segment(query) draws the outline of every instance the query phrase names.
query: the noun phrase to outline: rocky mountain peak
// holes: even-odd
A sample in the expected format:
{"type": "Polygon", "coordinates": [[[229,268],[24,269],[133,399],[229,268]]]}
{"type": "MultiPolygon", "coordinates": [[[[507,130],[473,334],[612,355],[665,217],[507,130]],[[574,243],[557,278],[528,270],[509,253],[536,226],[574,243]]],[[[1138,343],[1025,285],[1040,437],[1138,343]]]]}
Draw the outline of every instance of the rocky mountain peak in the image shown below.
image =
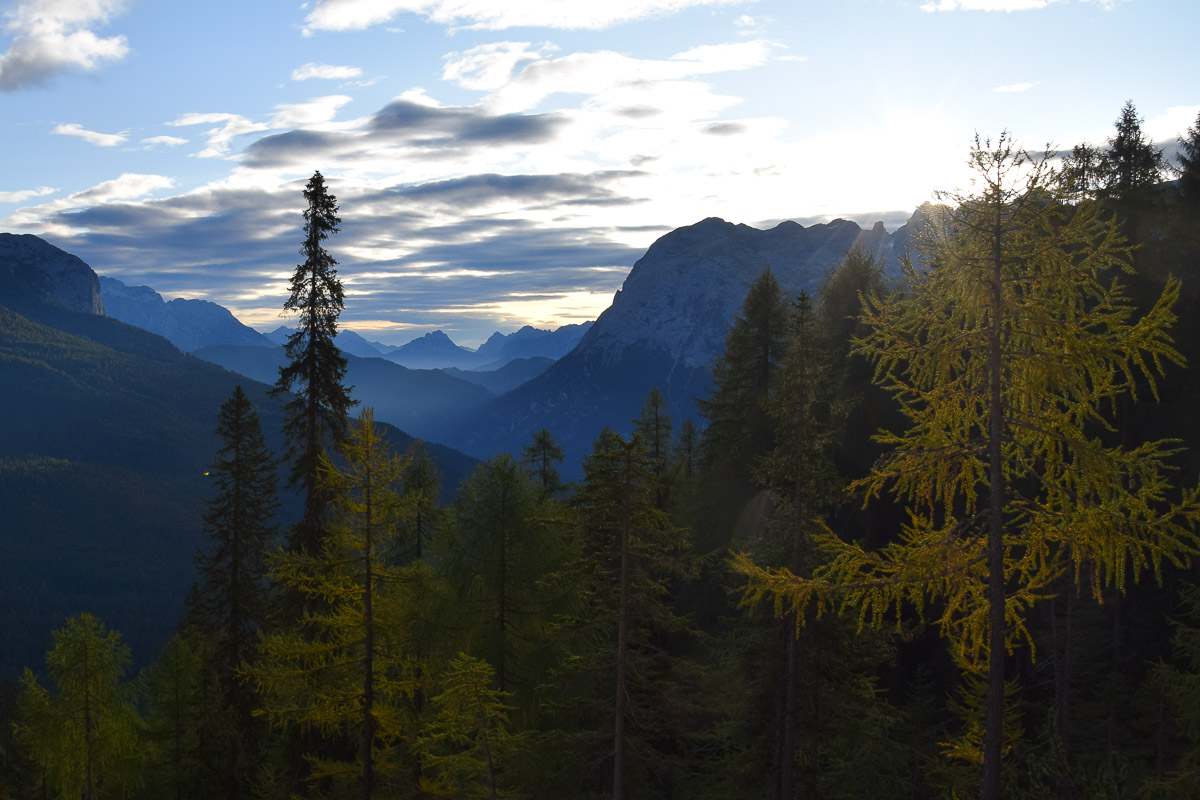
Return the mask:
{"type": "Polygon", "coordinates": [[[62,250],[35,236],[0,233],[0,298],[22,296],[63,306],[76,311],[100,315],[105,313],[98,278],[94,271],[81,259],[62,250]]]}

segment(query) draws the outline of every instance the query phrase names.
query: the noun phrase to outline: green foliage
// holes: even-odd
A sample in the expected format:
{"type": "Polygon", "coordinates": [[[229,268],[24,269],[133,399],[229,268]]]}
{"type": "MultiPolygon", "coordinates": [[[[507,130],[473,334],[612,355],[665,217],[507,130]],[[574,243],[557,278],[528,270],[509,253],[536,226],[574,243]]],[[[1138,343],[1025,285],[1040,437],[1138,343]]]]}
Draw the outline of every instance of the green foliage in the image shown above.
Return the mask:
{"type": "Polygon", "coordinates": [[[420,686],[406,619],[412,595],[424,582],[420,566],[394,566],[400,524],[409,510],[399,490],[407,461],[395,456],[383,445],[369,409],[361,413],[344,446],[345,468],[335,468],[327,457],[322,459],[319,487],[335,501],[328,522],[328,534],[317,556],[277,550],[271,560],[271,576],[285,587],[303,593],[311,602],[295,629],[275,631],[261,638],[259,659],[243,672],[263,696],[260,712],[276,725],[315,729],[330,737],[341,736],[356,758],[341,758],[334,753],[310,756],[313,784],[326,780],[343,787],[358,784],[367,795],[408,783],[406,755],[413,738],[410,701],[420,686]]]}
{"type": "Polygon", "coordinates": [[[452,603],[444,621],[455,620],[462,628],[462,641],[470,642],[471,656],[485,659],[494,670],[500,691],[516,692],[525,711],[534,713],[533,691],[543,682],[558,650],[552,637],[556,617],[570,608],[570,591],[562,576],[564,565],[575,556],[563,515],[554,503],[544,498],[542,487],[516,460],[506,454],[486,459],[460,487],[449,521],[436,542],[435,557],[452,603]]]}
{"type": "Polygon", "coordinates": [[[213,659],[202,639],[177,634],[167,644],[157,661],[139,675],[140,688],[146,699],[146,787],[154,796],[164,798],[209,798],[223,788],[229,797],[236,797],[241,786],[247,783],[254,772],[238,762],[239,738],[231,709],[226,705],[217,679],[220,673],[212,668],[213,659]]]}
{"type": "Polygon", "coordinates": [[[522,737],[509,729],[509,714],[512,708],[505,702],[509,694],[493,686],[494,674],[487,662],[460,653],[450,663],[440,682],[443,690],[430,700],[434,713],[424,726],[418,744],[422,763],[431,777],[422,783],[422,791],[437,797],[496,799],[516,796],[505,789],[504,767],[513,752],[521,747],[522,737]]]}
{"type": "Polygon", "coordinates": [[[52,649],[45,655],[51,686],[45,689],[31,670],[25,670],[18,733],[50,786],[64,796],[95,800],[105,797],[118,797],[136,785],[143,723],[138,715],[130,685],[120,683],[131,658],[117,631],[108,631],[103,623],[86,613],[68,619],[64,628],[54,631],[52,649]]]}
{"type": "Polygon", "coordinates": [[[889,491],[908,505],[909,521],[899,539],[875,553],[826,533],[816,538],[828,561],[808,579],[738,561],[751,580],[750,598],[773,596],[777,605],[801,615],[834,602],[856,611],[861,624],[879,625],[891,614],[899,621],[906,606],[932,611],[958,658],[969,668],[1000,658],[1020,641],[1031,642],[1027,621],[1029,607],[1048,594],[1068,563],[1096,589],[1107,584],[1121,589],[1148,571],[1160,579],[1164,564],[1181,564],[1196,548],[1193,526],[1200,511],[1195,490],[1172,502],[1168,473],[1175,442],[1151,442],[1127,448],[1104,444],[1116,398],[1135,394],[1141,379],[1154,394],[1164,363],[1180,360],[1168,336],[1178,284],[1171,281],[1154,307],[1138,319],[1111,272],[1127,267],[1128,252],[1113,222],[1102,219],[1096,207],[1063,205],[1061,184],[1043,160],[1031,162],[1003,137],[995,149],[978,143],[971,157],[982,190],[931,220],[923,268],[904,263],[904,293],[872,299],[859,349],[875,362],[877,376],[892,389],[911,425],[906,431],[878,436],[893,452],[854,486],[868,498],[889,491]],[[988,581],[991,575],[1001,576],[999,606],[988,581]],[[999,608],[1002,624],[993,640],[992,610],[999,608]]]}

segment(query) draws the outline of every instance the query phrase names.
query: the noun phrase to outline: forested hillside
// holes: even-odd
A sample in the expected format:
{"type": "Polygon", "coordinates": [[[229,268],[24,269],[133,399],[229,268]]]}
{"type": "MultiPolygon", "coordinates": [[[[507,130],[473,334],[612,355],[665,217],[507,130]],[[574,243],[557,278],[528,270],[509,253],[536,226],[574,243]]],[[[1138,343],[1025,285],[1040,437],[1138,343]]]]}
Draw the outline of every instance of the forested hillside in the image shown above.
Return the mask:
{"type": "Polygon", "coordinates": [[[0,312],[5,415],[46,414],[13,454],[41,445],[45,458],[6,456],[7,549],[39,555],[48,571],[75,547],[88,554],[77,595],[48,594],[24,575],[16,603],[57,603],[0,624],[39,625],[46,656],[0,695],[0,796],[235,798],[855,798],[1193,798],[1200,795],[1200,434],[1200,322],[1200,121],[1183,137],[1176,165],[1146,141],[1130,103],[1107,146],[1079,145],[1062,161],[1020,150],[1006,134],[971,150],[976,188],[926,207],[894,278],[877,249],[840,249],[815,291],[790,292],[765,268],[738,302],[695,419],[675,419],[663,390],[648,391],[625,434],[599,429],[573,483],[553,428],[480,463],[440,502],[450,471],[375,422],[371,408],[348,408],[347,360],[334,345],[344,292],[326,247],[339,225],[337,201],[317,172],[306,188],[304,256],[286,304],[300,318],[271,401],[261,385],[234,392],[234,377],[110,321],[43,307],[0,312]],[[123,514],[153,516],[163,536],[185,531],[205,553],[187,580],[197,583],[168,644],[154,654],[123,633],[119,598],[142,603],[154,589],[111,577],[148,539],[98,541],[92,529],[123,514]],[[62,476],[77,474],[88,504],[54,523],[63,546],[40,545],[62,476]],[[127,474],[140,493],[108,507],[87,481],[127,474]],[[204,449],[178,431],[200,417],[211,427],[204,449]],[[170,484],[207,473],[208,481],[168,502],[170,484]],[[101,418],[119,437],[91,436],[84,420],[101,418]],[[71,405],[82,387],[93,396],[86,414],[71,405]]]}

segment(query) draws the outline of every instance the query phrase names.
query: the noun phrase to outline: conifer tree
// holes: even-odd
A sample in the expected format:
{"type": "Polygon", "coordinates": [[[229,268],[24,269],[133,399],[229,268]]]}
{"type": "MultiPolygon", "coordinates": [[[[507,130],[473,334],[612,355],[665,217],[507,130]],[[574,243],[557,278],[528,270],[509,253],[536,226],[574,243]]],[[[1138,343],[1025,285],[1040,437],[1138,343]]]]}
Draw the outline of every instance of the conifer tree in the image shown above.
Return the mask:
{"type": "Polygon", "coordinates": [[[46,664],[52,685],[45,689],[29,668],[25,670],[20,710],[23,721],[18,731],[48,783],[63,797],[91,800],[121,796],[122,791],[132,788],[137,776],[136,764],[143,724],[135,706],[132,689],[121,682],[130,660],[130,652],[117,631],[111,631],[89,613],[67,619],[66,625],[53,633],[53,647],[46,653],[46,664]]]}
{"type": "Polygon", "coordinates": [[[438,523],[441,510],[438,505],[438,498],[441,485],[441,476],[436,463],[430,456],[421,440],[413,440],[405,452],[409,462],[402,479],[403,496],[411,512],[411,519],[406,527],[408,534],[408,553],[405,561],[422,559],[426,554],[426,545],[438,523]]]}
{"type": "Polygon", "coordinates": [[[1161,181],[1165,167],[1163,152],[1148,140],[1142,130],[1140,118],[1132,101],[1127,101],[1115,123],[1115,135],[1108,140],[1108,147],[1101,155],[1100,167],[1104,178],[1101,196],[1117,201],[1128,214],[1148,201],[1151,189],[1161,181]]]}
{"type": "Polygon", "coordinates": [[[344,290],[336,270],[337,261],[325,250],[324,241],[340,229],[336,197],[328,192],[320,171],[313,174],[303,193],[306,203],[303,247],[300,252],[305,258],[292,275],[290,295],[283,310],[298,313],[297,330],[289,336],[285,348],[288,364],[282,367],[272,393],[279,395],[294,393],[286,402],[284,430],[288,440],[288,455],[293,463],[289,485],[304,492],[304,515],[296,530],[299,549],[310,556],[318,554],[324,533],[322,514],[326,499],[320,493],[317,476],[321,453],[337,446],[346,434],[348,409],[354,404],[344,383],[347,361],[335,343],[338,316],[344,307],[344,290]]]}
{"type": "MultiPolygon", "coordinates": [[[[268,589],[265,580],[267,549],[277,530],[272,521],[278,507],[274,459],[266,445],[257,416],[240,385],[220,409],[216,432],[222,443],[208,473],[215,489],[204,517],[205,528],[215,543],[195,558],[201,579],[194,595],[189,600],[191,618],[211,644],[207,650],[212,662],[209,666],[218,674],[223,702],[235,713],[239,739],[251,736],[251,711],[255,703],[253,693],[234,677],[237,669],[255,655],[258,631],[262,629],[269,613],[268,589]]],[[[231,769],[244,779],[251,763],[243,763],[231,769]]],[[[253,749],[249,741],[240,741],[234,750],[253,749]]]]}
{"type": "Polygon", "coordinates": [[[442,531],[436,549],[446,585],[465,630],[464,640],[471,642],[471,655],[485,659],[492,667],[500,692],[518,692],[523,706],[532,707],[530,692],[545,679],[554,642],[547,632],[555,615],[562,612],[566,589],[557,578],[569,554],[569,545],[552,504],[544,499],[541,486],[511,456],[504,454],[487,459],[474,470],[457,492],[449,523],[442,531]]]}
{"type": "Polygon", "coordinates": [[[605,675],[612,676],[606,696],[610,699],[612,788],[613,800],[634,796],[636,789],[672,770],[671,759],[664,753],[655,751],[651,742],[680,741],[686,732],[671,723],[670,673],[676,664],[655,642],[658,635],[687,632],[687,623],[676,615],[666,600],[668,579],[687,575],[682,556],[687,532],[672,526],[664,513],[654,505],[652,476],[648,455],[638,436],[627,441],[607,428],[598,438],[592,453],[585,462],[585,478],[576,499],[585,525],[588,593],[597,605],[594,612],[612,636],[596,655],[605,675]]]}
{"type": "Polygon", "coordinates": [[[879,438],[894,450],[856,487],[870,497],[887,490],[908,505],[909,520],[899,540],[874,553],[825,533],[818,538],[829,562],[808,579],[739,562],[752,577],[751,595],[772,595],[803,618],[813,600],[820,608],[833,597],[873,625],[910,604],[921,610],[937,602],[938,623],[960,661],[986,676],[987,697],[982,752],[981,797],[999,797],[1006,652],[1029,638],[1026,613],[1070,563],[1096,592],[1107,584],[1121,589],[1148,571],[1159,577],[1165,564],[1178,564],[1197,549],[1193,526],[1200,514],[1196,490],[1170,501],[1167,460],[1178,449],[1172,442],[1149,442],[1128,449],[1105,445],[1106,410],[1145,380],[1153,393],[1164,362],[1180,360],[1167,335],[1179,284],[1171,281],[1155,306],[1138,319],[1110,271],[1128,268],[1129,252],[1114,222],[1103,219],[1095,205],[1064,205],[1062,185],[1045,160],[1032,160],[1003,136],[995,147],[978,141],[970,156],[980,192],[952,198],[956,205],[931,222],[923,269],[904,264],[905,292],[873,301],[866,318],[870,331],[858,344],[898,399],[912,427],[879,438]]]}
{"type": "Polygon", "coordinates": [[[459,654],[451,663],[441,681],[442,691],[431,700],[434,715],[425,725],[418,744],[424,766],[433,776],[422,788],[435,796],[496,799],[513,796],[504,789],[504,766],[511,753],[520,746],[521,737],[509,729],[509,712],[513,709],[506,703],[507,693],[494,687],[492,670],[486,661],[459,654]]]}
{"type": "Polygon", "coordinates": [[[1200,206],[1200,113],[1198,113],[1195,124],[1188,128],[1186,137],[1179,137],[1179,150],[1177,156],[1179,163],[1179,189],[1185,201],[1195,206],[1200,206]]]}
{"type": "Polygon", "coordinates": [[[534,433],[531,444],[522,448],[522,463],[533,473],[542,489],[543,497],[552,497],[564,488],[556,466],[564,460],[564,451],[554,440],[549,430],[543,428],[534,433]]]}
{"type": "Polygon", "coordinates": [[[411,777],[405,769],[406,745],[413,743],[413,731],[407,728],[406,703],[416,690],[415,665],[402,623],[412,569],[393,566],[398,530],[406,511],[399,489],[406,462],[389,452],[368,408],[360,415],[344,445],[345,468],[335,468],[327,457],[322,457],[319,486],[334,501],[327,536],[318,555],[278,551],[273,557],[272,576],[284,585],[317,600],[300,621],[300,630],[274,632],[261,639],[261,657],[244,672],[262,694],[262,711],[274,724],[312,727],[331,737],[341,735],[357,756],[349,761],[328,754],[310,757],[313,783],[327,780],[343,786],[356,784],[362,797],[370,799],[376,791],[403,785],[411,777]]]}
{"type": "Polygon", "coordinates": [[[227,797],[237,797],[253,770],[233,768],[236,761],[227,756],[228,750],[238,750],[238,733],[226,715],[221,714],[222,696],[216,680],[218,674],[210,669],[212,658],[207,658],[200,640],[178,634],[171,638],[157,661],[141,673],[138,682],[146,697],[147,785],[154,795],[164,800],[221,796],[217,787],[225,785],[227,797]]]}
{"type": "Polygon", "coordinates": [[[709,397],[698,401],[700,413],[708,421],[701,438],[702,475],[700,488],[701,516],[706,522],[703,549],[723,549],[735,535],[734,524],[742,518],[749,502],[762,488],[755,475],[756,462],[774,447],[773,428],[768,409],[768,400],[785,351],[789,310],[787,299],[770,269],[766,269],[751,287],[727,335],[725,350],[713,367],[714,388],[709,397]]]}
{"type": "Polygon", "coordinates": [[[643,404],[641,416],[633,420],[634,434],[640,438],[646,449],[654,484],[655,505],[661,510],[666,509],[670,491],[670,474],[668,470],[673,429],[671,416],[662,392],[657,387],[650,390],[643,404]]]}

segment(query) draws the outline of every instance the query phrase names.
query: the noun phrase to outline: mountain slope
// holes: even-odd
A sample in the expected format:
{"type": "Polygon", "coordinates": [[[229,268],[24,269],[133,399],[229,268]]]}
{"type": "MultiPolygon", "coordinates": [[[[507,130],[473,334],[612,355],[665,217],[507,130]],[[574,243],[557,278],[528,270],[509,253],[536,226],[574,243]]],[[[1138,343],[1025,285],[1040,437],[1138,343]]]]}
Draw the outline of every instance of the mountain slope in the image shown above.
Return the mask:
{"type": "MultiPolygon", "coordinates": [[[[414,436],[436,441],[449,423],[473,413],[495,395],[483,386],[434,370],[409,369],[381,358],[360,358],[347,354],[346,384],[351,387],[351,396],[363,407],[374,407],[377,420],[392,424],[414,436]]],[[[197,350],[196,356],[263,383],[273,383],[286,360],[283,348],[240,347],[222,346],[197,350]]]]}
{"type": "Polygon", "coordinates": [[[531,358],[517,358],[503,362],[502,366],[492,369],[462,370],[455,368],[444,368],[444,372],[449,375],[484,387],[494,394],[499,395],[509,391],[540,375],[554,363],[552,359],[544,357],[535,357],[531,358]]]}
{"type": "Polygon", "coordinates": [[[807,228],[789,221],[765,231],[712,218],[665,234],[637,261],[612,304],[586,333],[577,347],[538,377],[493,401],[442,440],[477,456],[520,449],[536,429],[547,426],[566,452],[563,474],[576,477],[597,433],[606,425],[625,433],[649,390],[657,386],[667,398],[676,426],[686,418],[698,418],[694,400],[711,390],[710,365],[723,349],[726,331],[752,282],[769,266],[787,291],[815,294],[827,270],[854,244],[893,261],[896,242],[904,240],[901,231],[889,236],[881,224],[864,231],[856,223],[840,220],[807,228]]]}

